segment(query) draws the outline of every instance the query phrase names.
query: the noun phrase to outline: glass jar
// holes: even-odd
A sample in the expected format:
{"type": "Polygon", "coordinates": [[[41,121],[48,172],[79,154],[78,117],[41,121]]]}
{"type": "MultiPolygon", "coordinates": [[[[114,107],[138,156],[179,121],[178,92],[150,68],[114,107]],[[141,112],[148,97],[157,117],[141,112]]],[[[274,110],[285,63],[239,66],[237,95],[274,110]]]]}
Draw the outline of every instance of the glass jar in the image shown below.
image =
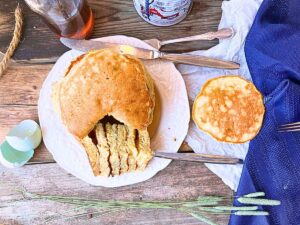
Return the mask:
{"type": "Polygon", "coordinates": [[[192,0],[133,0],[135,8],[140,16],[147,22],[153,25],[160,26],[170,26],[178,23],[182,21],[188,14],[191,9],[192,5],[192,0]]]}
{"type": "Polygon", "coordinates": [[[58,36],[63,37],[71,38],[80,39],[88,38],[91,34],[94,24],[94,19],[92,11],[88,4],[87,0],[24,0],[30,8],[39,15],[41,16],[45,23],[49,26],[51,30],[55,32],[58,36]]]}

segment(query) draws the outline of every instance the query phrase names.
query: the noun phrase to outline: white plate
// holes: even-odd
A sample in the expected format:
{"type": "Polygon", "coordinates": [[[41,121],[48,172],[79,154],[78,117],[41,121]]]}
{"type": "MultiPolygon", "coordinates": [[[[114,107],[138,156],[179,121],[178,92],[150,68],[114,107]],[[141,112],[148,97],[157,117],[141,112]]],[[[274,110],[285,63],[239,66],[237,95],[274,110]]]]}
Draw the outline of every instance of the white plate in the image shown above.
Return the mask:
{"type": "MultiPolygon", "coordinates": [[[[89,164],[87,156],[85,151],[81,144],[69,133],[53,110],[51,99],[51,87],[53,83],[62,77],[71,60],[83,53],[72,49],[61,56],[51,70],[42,87],[38,103],[38,113],[43,135],[44,142],[47,148],[52,154],[57,163],[65,170],[82,180],[93,185],[109,187],[115,187],[133,184],[144,181],[152,177],[158,172],[168,166],[171,160],[156,158],[152,159],[147,168],[143,171],[123,174],[115,177],[95,177],[89,164]]],[[[156,132],[151,141],[151,148],[156,151],[173,152],[177,152],[187,133],[190,117],[190,113],[187,94],[185,84],[181,75],[175,67],[173,63],[156,59],[155,61],[144,61],[146,67],[154,80],[156,87],[161,98],[161,113],[160,122],[156,132]]],[[[152,48],[144,42],[135,38],[123,36],[112,36],[96,39],[103,41],[124,44],[129,44],[137,47],[152,48]]]]}

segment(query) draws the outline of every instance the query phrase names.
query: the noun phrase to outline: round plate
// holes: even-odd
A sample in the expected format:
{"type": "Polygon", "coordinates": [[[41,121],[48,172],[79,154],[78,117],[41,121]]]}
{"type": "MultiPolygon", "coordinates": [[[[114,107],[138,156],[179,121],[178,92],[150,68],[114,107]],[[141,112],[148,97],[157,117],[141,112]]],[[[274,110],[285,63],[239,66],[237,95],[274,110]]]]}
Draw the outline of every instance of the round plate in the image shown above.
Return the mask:
{"type": "MultiPolygon", "coordinates": [[[[51,101],[51,88],[53,83],[63,77],[64,73],[70,62],[83,52],[72,50],[62,55],[53,67],[45,81],[41,89],[38,104],[38,113],[43,135],[44,142],[47,148],[52,154],[57,163],[68,172],[82,180],[92,185],[109,187],[115,187],[128,185],[144,181],[152,177],[158,172],[168,166],[171,160],[157,158],[153,158],[144,171],[128,173],[113,177],[95,177],[90,166],[86,153],[83,147],[67,130],[59,118],[55,113],[51,101]]],[[[151,139],[151,147],[154,151],[177,152],[187,133],[190,117],[190,113],[188,99],[185,84],[181,75],[175,67],[173,63],[161,60],[146,60],[144,63],[154,81],[156,89],[159,95],[161,103],[160,121],[155,133],[151,139]]],[[[114,43],[127,44],[138,47],[152,49],[152,47],[140,40],[135,38],[123,36],[113,36],[98,39],[96,40],[114,43]]]]}

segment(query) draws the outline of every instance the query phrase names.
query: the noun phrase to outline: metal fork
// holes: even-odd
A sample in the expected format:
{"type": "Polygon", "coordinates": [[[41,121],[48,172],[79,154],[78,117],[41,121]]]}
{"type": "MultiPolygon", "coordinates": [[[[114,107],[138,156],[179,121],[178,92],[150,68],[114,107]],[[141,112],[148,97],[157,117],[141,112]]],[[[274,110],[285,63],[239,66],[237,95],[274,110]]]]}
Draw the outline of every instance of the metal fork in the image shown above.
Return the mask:
{"type": "Polygon", "coordinates": [[[162,46],[173,43],[185,42],[194,41],[205,40],[224,39],[232,37],[234,35],[234,31],[233,28],[229,27],[230,28],[223,28],[219,30],[214,32],[210,32],[198,35],[181,38],[169,40],[163,40],[153,39],[145,40],[145,42],[146,42],[153,47],[159,50],[162,46]]]}
{"type": "Polygon", "coordinates": [[[278,131],[281,132],[295,132],[300,131],[300,122],[295,122],[293,123],[284,124],[280,126],[279,125],[278,131]]]}

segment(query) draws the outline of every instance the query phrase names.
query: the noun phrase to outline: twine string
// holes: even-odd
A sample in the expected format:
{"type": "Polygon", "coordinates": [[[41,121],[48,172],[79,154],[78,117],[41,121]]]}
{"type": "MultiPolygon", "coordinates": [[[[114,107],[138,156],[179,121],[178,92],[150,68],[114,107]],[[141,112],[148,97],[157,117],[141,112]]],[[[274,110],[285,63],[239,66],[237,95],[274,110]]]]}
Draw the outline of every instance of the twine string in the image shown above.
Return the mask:
{"type": "Polygon", "coordinates": [[[15,11],[15,26],[14,30],[13,37],[6,52],[3,57],[2,61],[0,63],[0,77],[2,76],[8,65],[9,61],[17,47],[20,41],[23,23],[22,15],[22,11],[20,5],[19,7],[19,3],[15,11]]]}

